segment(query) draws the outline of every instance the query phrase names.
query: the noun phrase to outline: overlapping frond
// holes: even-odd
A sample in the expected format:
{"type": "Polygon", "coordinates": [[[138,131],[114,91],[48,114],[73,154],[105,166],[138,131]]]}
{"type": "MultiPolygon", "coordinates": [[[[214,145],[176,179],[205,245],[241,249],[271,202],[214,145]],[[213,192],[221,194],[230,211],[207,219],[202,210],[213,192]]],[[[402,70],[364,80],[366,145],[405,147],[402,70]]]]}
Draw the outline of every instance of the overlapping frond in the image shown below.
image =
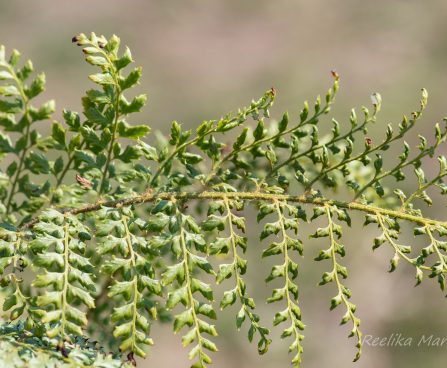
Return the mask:
{"type": "Polygon", "coordinates": [[[266,223],[260,237],[260,241],[272,235],[279,236],[280,241],[271,243],[269,247],[263,251],[263,257],[271,256],[281,254],[284,260],[282,264],[274,266],[266,280],[268,282],[281,277],[284,281],[284,286],[273,290],[272,295],[266,302],[271,303],[284,300],[286,308],[276,313],[273,322],[275,326],[283,322],[287,322],[291,325],[283,331],[281,338],[292,337],[292,342],[289,347],[289,352],[295,351],[292,361],[293,366],[299,367],[303,350],[301,341],[304,337],[301,332],[305,327],[301,319],[301,311],[298,305],[298,297],[299,295],[298,286],[295,281],[298,275],[298,264],[292,260],[290,253],[297,252],[302,255],[303,253],[303,244],[297,237],[300,219],[306,221],[306,213],[300,208],[289,204],[285,201],[274,200],[270,203],[261,203],[260,210],[258,216],[258,221],[263,219],[267,215],[274,214],[276,218],[275,222],[266,223]],[[293,236],[287,232],[292,231],[293,236]]]}
{"type": "MultiPolygon", "coordinates": [[[[247,237],[242,235],[246,230],[246,222],[244,217],[234,212],[244,210],[244,201],[234,198],[230,198],[224,196],[219,200],[211,202],[209,206],[207,220],[202,224],[202,228],[206,231],[216,231],[221,235],[222,231],[226,231],[225,236],[219,236],[214,237],[211,243],[209,252],[214,255],[230,256],[231,263],[223,263],[219,264],[219,269],[216,275],[216,282],[219,284],[225,280],[234,277],[235,286],[231,289],[224,292],[223,296],[220,302],[220,307],[223,309],[235,304],[237,300],[241,306],[236,316],[236,325],[239,331],[244,323],[246,319],[250,326],[248,332],[248,337],[249,341],[253,340],[255,334],[259,334],[258,347],[258,351],[261,355],[267,352],[271,340],[268,335],[270,330],[261,324],[259,315],[254,312],[256,305],[253,298],[249,296],[244,276],[247,270],[247,260],[242,257],[247,248],[247,237]]],[[[235,189],[230,186],[222,185],[215,185],[215,190],[228,191],[235,193],[235,189]]]]}
{"type": "Polygon", "coordinates": [[[33,311],[35,319],[39,318],[43,323],[48,324],[47,334],[50,338],[58,337],[63,341],[69,338],[71,334],[81,336],[83,332],[82,328],[87,325],[86,313],[81,308],[81,304],[89,308],[94,308],[95,304],[91,294],[95,291],[95,283],[93,273],[93,267],[86,255],[86,246],[85,241],[91,239],[90,231],[75,216],[65,215],[53,210],[48,210],[39,217],[39,221],[33,228],[34,238],[28,245],[29,251],[35,253],[33,264],[41,270],[31,285],[36,288],[44,288],[45,290],[42,294],[37,296],[35,303],[37,309],[33,311]]]}
{"type": "Polygon", "coordinates": [[[20,219],[27,219],[46,203],[41,197],[49,193],[50,183],[46,180],[37,183],[32,179],[33,175],[48,175],[53,170],[44,154],[51,145],[49,137],[42,137],[35,126],[36,122],[49,119],[55,108],[55,102],[50,100],[37,107],[32,105],[34,99],[45,90],[45,74],[41,73],[31,79],[34,69],[32,62],[28,60],[20,67],[20,54],[17,50],[13,50],[7,59],[5,46],[0,45],[0,126],[2,130],[0,134],[0,156],[2,160],[8,157],[6,168],[2,167],[0,174],[0,215],[2,219],[13,223],[17,222],[16,213],[20,212],[20,219]]]}
{"type": "Polygon", "coordinates": [[[99,241],[99,252],[103,257],[101,271],[114,280],[108,291],[108,296],[114,301],[115,307],[111,319],[115,326],[113,333],[115,337],[123,340],[119,347],[123,351],[129,350],[141,356],[146,356],[141,346],[154,344],[149,337],[150,320],[151,316],[149,312],[154,308],[154,301],[150,299],[150,295],[159,295],[161,291],[161,283],[154,278],[154,269],[147,256],[151,253],[144,238],[140,235],[141,229],[145,224],[135,216],[130,208],[114,209],[105,209],[97,230],[96,235],[99,241]],[[112,256],[104,260],[107,255],[112,256]],[[144,295],[145,291],[149,296],[144,295]]]}

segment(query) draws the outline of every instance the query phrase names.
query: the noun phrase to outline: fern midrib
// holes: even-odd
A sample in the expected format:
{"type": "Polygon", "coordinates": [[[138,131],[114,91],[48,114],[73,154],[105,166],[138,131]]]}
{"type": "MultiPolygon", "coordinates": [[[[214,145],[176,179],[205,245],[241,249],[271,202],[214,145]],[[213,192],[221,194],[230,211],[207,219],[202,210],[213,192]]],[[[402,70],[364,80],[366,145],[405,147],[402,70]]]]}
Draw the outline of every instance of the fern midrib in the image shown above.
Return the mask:
{"type": "MultiPolygon", "coordinates": [[[[404,253],[402,251],[399,246],[393,239],[389,234],[389,230],[388,229],[385,225],[383,221],[383,217],[381,213],[376,213],[377,219],[378,219],[378,223],[385,237],[388,242],[393,248],[398,255],[412,265],[416,265],[416,261],[410,258],[404,253]]],[[[420,264],[419,268],[426,270],[431,270],[431,268],[427,266],[421,265],[420,264]]]]}
{"type": "Polygon", "coordinates": [[[278,218],[280,223],[282,237],[282,241],[284,260],[284,264],[285,270],[284,274],[285,286],[285,293],[287,305],[287,312],[291,322],[295,338],[297,345],[296,347],[298,358],[297,364],[294,366],[299,367],[300,363],[300,358],[302,350],[301,344],[299,343],[301,335],[298,330],[295,323],[296,316],[293,314],[291,306],[292,302],[290,297],[289,286],[290,280],[288,267],[289,265],[289,259],[287,241],[287,235],[284,223],[283,215],[281,211],[280,205],[278,200],[274,200],[278,218]]]}
{"type": "MultiPolygon", "coordinates": [[[[400,162],[397,166],[390,170],[382,172],[382,173],[373,177],[367,184],[362,187],[362,189],[357,192],[354,198],[355,199],[359,198],[368,188],[372,188],[373,185],[382,179],[393,174],[402,169],[408,166],[413,165],[427,155],[432,148],[426,149],[421,152],[415,157],[410,160],[400,162]]],[[[439,144],[438,142],[434,147],[436,148],[439,144]]]]}
{"type": "Polygon", "coordinates": [[[362,334],[359,329],[356,323],[358,320],[354,313],[351,309],[350,303],[347,297],[343,291],[344,286],[340,282],[337,266],[339,265],[336,258],[337,254],[335,250],[335,245],[336,243],[334,235],[333,224],[332,217],[330,209],[330,205],[325,205],[325,210],[329,225],[329,236],[331,247],[331,254],[333,270],[334,278],[340,296],[349,314],[351,320],[354,326],[353,331],[357,338],[358,342],[358,348],[356,356],[354,359],[354,362],[359,359],[362,351],[362,334]]]}
{"type": "Polygon", "coordinates": [[[447,175],[447,171],[443,173],[441,173],[435,178],[427,182],[423,185],[421,186],[411,195],[408,198],[402,205],[403,208],[405,208],[416,198],[424,191],[429,188],[436,183],[440,181],[440,179],[447,175]]]}
{"type": "MultiPolygon", "coordinates": [[[[177,154],[187,147],[196,144],[200,140],[204,138],[213,133],[216,133],[218,128],[217,125],[205,133],[201,136],[198,136],[189,140],[182,144],[176,147],[174,151],[162,162],[152,178],[150,182],[149,187],[153,187],[157,179],[163,171],[168,163],[172,161],[177,154]]],[[[249,115],[256,111],[257,106],[248,108],[245,114],[249,115]]],[[[227,124],[230,124],[238,120],[238,114],[229,120],[227,124]]]]}
{"type": "MultiPolygon", "coordinates": [[[[388,140],[386,138],[383,142],[376,146],[355,156],[344,159],[338,163],[324,169],[306,186],[307,190],[321,178],[331,172],[351,162],[358,161],[367,155],[381,150],[385,147],[398,140],[404,137],[407,132],[416,125],[414,120],[411,125],[410,123],[407,128],[395,136],[388,140]]],[[[355,194],[357,199],[363,191],[368,188],[376,181],[376,176],[358,193],[355,194]]]]}
{"type": "Polygon", "coordinates": [[[117,138],[116,135],[120,116],[119,109],[119,104],[121,97],[122,92],[121,88],[119,84],[119,72],[111,59],[107,53],[105,52],[95,44],[90,43],[90,45],[94,46],[97,50],[107,61],[110,67],[109,73],[110,72],[114,82],[114,92],[115,96],[114,107],[114,120],[112,130],[112,135],[103,172],[98,190],[98,197],[100,197],[104,190],[104,186],[112,156],[113,148],[115,142],[117,138]]]}
{"type": "Polygon", "coordinates": [[[224,199],[225,209],[227,213],[228,223],[228,230],[230,234],[231,243],[233,256],[234,271],[236,282],[237,290],[240,301],[243,306],[246,313],[248,312],[245,304],[243,299],[244,297],[240,289],[240,280],[241,278],[238,270],[237,261],[238,254],[237,253],[237,249],[234,238],[234,230],[232,221],[231,216],[231,210],[227,196],[224,199]]]}
{"type": "Polygon", "coordinates": [[[194,325],[196,332],[197,343],[199,346],[199,360],[202,364],[203,346],[203,339],[200,332],[200,327],[197,315],[195,309],[195,300],[191,288],[191,276],[189,268],[189,257],[190,259],[189,251],[187,248],[184,235],[183,222],[181,216],[181,214],[177,213],[177,217],[179,222],[180,230],[180,242],[182,251],[183,259],[183,264],[185,275],[185,286],[187,290],[188,299],[188,303],[190,307],[194,325]]]}
{"type": "Polygon", "coordinates": [[[99,197],[104,191],[104,186],[108,171],[111,160],[114,145],[117,138],[116,136],[118,124],[120,116],[119,111],[119,102],[121,95],[121,91],[117,84],[115,92],[116,96],[115,106],[114,104],[115,114],[114,121],[113,125],[112,136],[107,154],[106,163],[105,161],[104,169],[102,173],[102,176],[98,192],[99,197]]]}
{"type": "Polygon", "coordinates": [[[247,298],[242,292],[241,287],[242,283],[242,279],[238,269],[237,261],[238,257],[237,248],[235,240],[235,234],[233,225],[231,217],[232,216],[228,198],[226,196],[224,199],[225,208],[227,213],[229,230],[231,241],[232,250],[233,256],[234,272],[236,281],[236,288],[238,296],[245,313],[250,320],[251,323],[256,327],[261,327],[258,323],[253,317],[253,313],[248,309],[246,300],[247,298]]]}
{"type": "Polygon", "coordinates": [[[14,69],[7,63],[7,68],[13,77],[19,90],[20,95],[24,104],[23,113],[22,119],[26,119],[27,124],[24,136],[25,136],[25,147],[23,150],[19,160],[19,164],[14,178],[9,197],[7,201],[6,210],[6,217],[11,213],[11,209],[12,201],[14,197],[17,184],[20,177],[26,156],[30,147],[28,147],[29,136],[31,127],[31,123],[29,120],[29,100],[23,88],[23,84],[19,79],[14,69]]]}
{"type": "Polygon", "coordinates": [[[283,167],[300,158],[304,156],[308,156],[309,154],[325,147],[328,143],[333,144],[346,139],[360,131],[362,131],[367,125],[367,124],[371,123],[375,121],[376,115],[374,115],[369,119],[365,120],[362,124],[358,126],[354,129],[336,138],[335,138],[328,142],[316,145],[317,146],[309,147],[305,152],[298,152],[279,164],[277,164],[269,171],[268,177],[270,177],[276,172],[283,167]]]}
{"type": "Polygon", "coordinates": [[[65,313],[67,302],[68,281],[69,267],[70,267],[69,262],[69,225],[67,219],[65,219],[64,232],[64,273],[63,277],[64,283],[63,289],[61,295],[61,335],[63,340],[66,334],[65,332],[66,316],[66,311],[65,313]]]}
{"type": "Polygon", "coordinates": [[[429,236],[432,246],[433,244],[433,248],[434,248],[440,263],[442,266],[443,270],[447,270],[447,266],[444,255],[440,252],[438,247],[436,243],[437,243],[437,240],[434,238],[432,233],[429,227],[426,227],[427,235],[429,236]]]}
{"type": "MultiPolygon", "coordinates": [[[[57,189],[62,183],[65,176],[70,169],[70,167],[75,158],[75,154],[73,153],[68,155],[68,159],[67,163],[56,182],[55,189],[57,189]]],[[[85,139],[82,139],[78,147],[78,149],[82,149],[82,148],[85,143],[85,139]]],[[[53,204],[54,198],[54,194],[51,199],[51,203],[49,204],[53,204]]]]}
{"type": "MultiPolygon", "coordinates": [[[[210,173],[207,177],[206,182],[208,182],[212,179],[216,172],[218,168],[220,168],[222,164],[231,159],[236,155],[241,152],[245,152],[254,147],[273,140],[278,139],[299,129],[305,126],[316,123],[319,117],[326,114],[330,111],[330,108],[334,101],[334,99],[330,100],[332,101],[327,102],[323,108],[308,119],[305,120],[297,125],[282,132],[278,132],[278,133],[272,136],[267,136],[259,140],[256,140],[230,152],[217,163],[213,165],[213,167],[210,173]]],[[[335,97],[335,93],[333,96],[335,97]]]]}
{"type": "MultiPolygon", "coordinates": [[[[144,193],[136,196],[115,200],[106,201],[104,200],[83,207],[67,210],[62,212],[75,215],[85,213],[97,211],[104,207],[109,207],[116,208],[122,206],[152,202],[159,200],[189,200],[200,199],[221,200],[225,198],[258,201],[256,200],[271,201],[277,200],[319,206],[323,206],[326,204],[371,214],[380,214],[424,225],[438,226],[447,228],[447,221],[440,220],[413,215],[402,210],[387,209],[358,202],[346,202],[318,197],[314,197],[307,195],[298,195],[276,194],[256,192],[220,192],[204,191],[202,192],[174,192],[144,193]]],[[[25,230],[30,228],[37,223],[38,219],[34,219],[23,225],[19,230],[25,230]]]]}
{"type": "MultiPolygon", "coordinates": [[[[134,348],[137,344],[135,339],[136,333],[136,320],[138,312],[138,279],[136,274],[134,274],[132,282],[133,282],[133,298],[134,296],[133,303],[132,330],[131,334],[132,342],[132,351],[134,351],[134,348]]],[[[131,238],[131,234],[129,230],[127,220],[127,216],[122,215],[122,221],[125,229],[126,241],[128,248],[132,269],[135,270],[136,268],[135,253],[133,249],[131,238]]]]}

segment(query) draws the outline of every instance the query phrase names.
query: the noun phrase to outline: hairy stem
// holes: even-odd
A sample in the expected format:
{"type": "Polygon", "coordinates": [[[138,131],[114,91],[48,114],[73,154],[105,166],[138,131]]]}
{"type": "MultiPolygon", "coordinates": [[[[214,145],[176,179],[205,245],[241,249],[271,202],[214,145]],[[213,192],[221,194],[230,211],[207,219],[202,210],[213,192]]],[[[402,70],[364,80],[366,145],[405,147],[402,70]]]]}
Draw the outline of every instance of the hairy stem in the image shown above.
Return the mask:
{"type": "MultiPolygon", "coordinates": [[[[438,220],[414,215],[400,210],[387,209],[367,204],[356,202],[347,202],[305,195],[296,195],[276,194],[256,192],[217,192],[205,191],[201,192],[172,192],[146,193],[132,197],[115,200],[105,201],[98,201],[97,203],[78,208],[62,211],[74,215],[85,213],[99,211],[103,207],[109,207],[116,208],[122,206],[152,202],[159,200],[169,200],[173,199],[180,200],[191,200],[198,199],[221,200],[226,197],[238,199],[255,201],[259,200],[268,201],[272,201],[276,200],[320,206],[331,205],[347,209],[354,210],[375,215],[379,214],[401,219],[423,225],[428,225],[439,226],[447,228],[447,221],[438,220]]],[[[24,230],[32,227],[38,220],[34,219],[24,225],[19,229],[24,230]]]]}

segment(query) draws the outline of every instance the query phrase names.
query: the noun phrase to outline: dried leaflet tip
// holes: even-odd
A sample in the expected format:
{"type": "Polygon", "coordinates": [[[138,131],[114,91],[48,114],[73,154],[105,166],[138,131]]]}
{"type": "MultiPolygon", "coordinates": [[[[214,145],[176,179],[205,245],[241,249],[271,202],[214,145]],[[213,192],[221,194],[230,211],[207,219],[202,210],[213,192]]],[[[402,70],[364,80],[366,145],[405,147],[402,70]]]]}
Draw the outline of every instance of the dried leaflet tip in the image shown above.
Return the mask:
{"type": "Polygon", "coordinates": [[[227,154],[231,152],[232,150],[232,146],[228,141],[223,147],[221,151],[223,154],[227,154]]]}
{"type": "Polygon", "coordinates": [[[331,70],[331,73],[334,79],[337,81],[341,78],[340,77],[336,70],[331,70]]]}
{"type": "Polygon", "coordinates": [[[88,179],[84,178],[78,174],[76,174],[76,181],[80,184],[82,188],[86,189],[90,189],[92,188],[92,184],[88,179]]]}
{"type": "Polygon", "coordinates": [[[134,353],[132,352],[130,352],[127,356],[127,361],[132,364],[132,365],[136,367],[137,365],[137,363],[134,357],[134,353]]]}
{"type": "Polygon", "coordinates": [[[79,41],[79,40],[77,36],[73,36],[75,37],[72,37],[72,43],[75,43],[79,41]]]}
{"type": "Polygon", "coordinates": [[[60,343],[57,345],[56,350],[60,352],[64,358],[68,358],[69,354],[69,353],[65,347],[63,342],[61,340],[60,343]]]}

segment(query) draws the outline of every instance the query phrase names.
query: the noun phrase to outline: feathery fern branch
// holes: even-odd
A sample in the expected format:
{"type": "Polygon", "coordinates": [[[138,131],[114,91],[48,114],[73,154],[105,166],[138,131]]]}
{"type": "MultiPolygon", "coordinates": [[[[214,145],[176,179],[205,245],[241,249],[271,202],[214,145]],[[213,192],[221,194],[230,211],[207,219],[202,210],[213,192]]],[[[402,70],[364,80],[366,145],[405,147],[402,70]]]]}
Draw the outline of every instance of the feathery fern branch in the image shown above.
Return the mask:
{"type": "Polygon", "coordinates": [[[443,291],[447,272],[447,220],[424,216],[422,205],[432,205],[435,188],[446,195],[447,162],[439,152],[447,137],[447,130],[436,124],[433,143],[421,136],[414,155],[406,141],[396,163],[387,154],[416,127],[427,104],[427,92],[423,89],[420,108],[401,121],[396,134],[389,124],[382,142],[367,135],[370,125],[377,124],[382,101],[379,94],[373,94],[373,112],[362,106],[362,122],[353,108],[346,127],[333,118],[328,132],[320,121],[329,113],[339,89],[339,76],[333,72],[334,82],[323,100],[318,96],[312,109],[306,101],[297,119],[285,112],[279,121],[270,118],[270,109],[278,94],[272,88],[248,106],[216,120],[205,120],[194,132],[173,121],[168,140],[159,135],[152,143],[145,138],[151,129],[145,124],[133,125],[125,121],[144,108],[146,95],[138,95],[129,101],[123,93],[140,82],[141,67],[124,72],[133,61],[129,48],[120,53],[120,38],[81,34],[72,40],[82,47],[87,62],[101,71],[89,76],[98,89],[90,89],[82,99],[84,119],[77,113],[64,109],[62,122],[54,122],[50,136],[40,136],[33,122],[49,119],[55,105],[51,101],[35,109],[30,102],[45,89],[43,74],[26,84],[33,70],[31,61],[19,68],[17,50],[7,61],[4,47],[0,47],[0,128],[0,201],[0,273],[4,296],[3,309],[8,314],[0,349],[16,359],[10,348],[27,351],[40,362],[43,352],[67,365],[115,367],[119,360],[101,354],[95,343],[91,348],[86,337],[100,322],[110,326],[110,338],[100,340],[114,347],[118,345],[128,364],[135,364],[134,355],[145,357],[145,348],[153,343],[150,333],[151,321],[172,319],[175,332],[188,328],[182,339],[183,346],[194,345],[189,354],[195,368],[212,363],[208,351],[217,352],[217,345],[206,335],[216,336],[218,327],[208,321],[217,319],[213,286],[233,277],[234,286],[224,292],[219,304],[222,309],[240,303],[235,322],[239,330],[247,320],[249,340],[257,339],[259,354],[266,353],[271,342],[269,329],[262,324],[254,298],[247,293],[246,272],[251,261],[244,253],[252,243],[244,231],[254,225],[247,220],[248,204],[254,204],[259,222],[266,220],[260,239],[272,239],[261,255],[282,259],[273,267],[266,281],[282,279],[282,286],[275,288],[268,302],[285,303],[285,308],[275,312],[273,325],[289,322],[281,337],[292,339],[288,349],[293,352],[292,365],[299,367],[303,351],[301,311],[297,285],[298,267],[293,253],[303,254],[303,244],[297,230],[321,216],[327,219],[327,227],[318,228],[313,237],[328,239],[329,248],[322,250],[316,260],[331,260],[331,269],[323,274],[321,284],[333,282],[338,293],[331,301],[331,310],[342,304],[346,310],[341,323],[352,322],[351,336],[357,337],[355,361],[360,357],[362,345],[360,322],[348,288],[344,284],[348,269],[339,262],[350,240],[343,237],[339,220],[351,226],[350,214],[357,212],[365,217],[365,225],[376,224],[381,234],[374,239],[373,250],[388,242],[394,253],[389,271],[395,271],[401,258],[415,268],[417,285],[425,276],[436,279],[443,291]],[[402,222],[410,223],[415,234],[428,243],[418,252],[400,240],[402,222]],[[437,155],[439,172],[426,176],[425,167],[437,155]],[[415,182],[407,181],[405,189],[388,184],[414,174],[415,182]],[[352,200],[346,200],[334,190],[343,187],[352,192],[352,200]],[[69,172],[76,173],[75,180],[69,178],[69,172]],[[203,208],[209,206],[204,220],[203,208]],[[315,215],[308,218],[309,207],[315,215]]]}

